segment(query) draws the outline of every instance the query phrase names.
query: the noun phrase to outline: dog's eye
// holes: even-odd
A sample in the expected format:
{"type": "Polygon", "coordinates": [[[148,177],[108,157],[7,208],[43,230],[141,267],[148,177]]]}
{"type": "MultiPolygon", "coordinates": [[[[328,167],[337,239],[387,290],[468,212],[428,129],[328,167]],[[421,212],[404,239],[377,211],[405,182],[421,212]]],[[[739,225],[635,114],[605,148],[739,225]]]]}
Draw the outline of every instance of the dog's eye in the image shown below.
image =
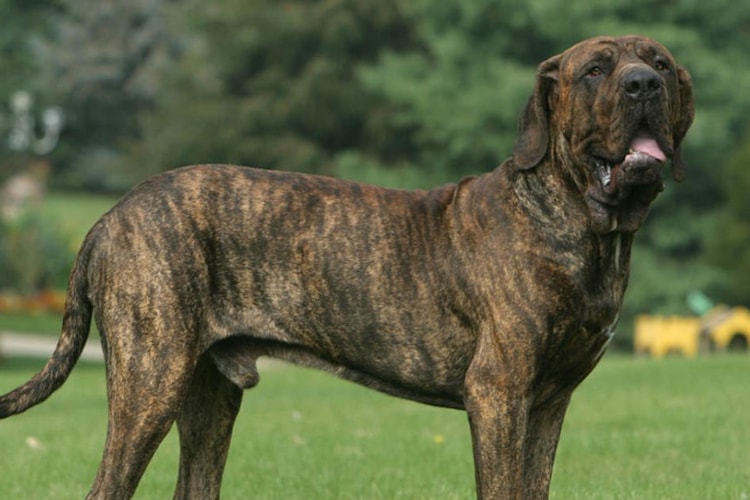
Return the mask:
{"type": "Polygon", "coordinates": [[[654,65],[655,69],[658,71],[667,71],[669,70],[669,66],[665,61],[661,60],[657,60],[654,65]]]}
{"type": "Polygon", "coordinates": [[[594,78],[602,75],[603,71],[601,67],[599,66],[594,66],[590,68],[589,69],[586,75],[587,77],[594,78]]]}

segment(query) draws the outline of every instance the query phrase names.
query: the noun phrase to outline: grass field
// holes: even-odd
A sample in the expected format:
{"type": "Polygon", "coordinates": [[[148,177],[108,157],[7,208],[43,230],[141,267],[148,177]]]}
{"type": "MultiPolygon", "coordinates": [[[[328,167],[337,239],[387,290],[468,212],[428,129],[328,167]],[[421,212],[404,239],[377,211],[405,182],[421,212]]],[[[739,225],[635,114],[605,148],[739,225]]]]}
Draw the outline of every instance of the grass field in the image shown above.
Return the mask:
{"type": "Polygon", "coordinates": [[[61,326],[62,315],[54,312],[43,312],[31,314],[23,312],[4,312],[0,313],[0,331],[24,332],[29,333],[37,333],[49,335],[59,335],[61,326]]]}
{"type": "Polygon", "coordinates": [[[41,208],[41,212],[44,217],[57,222],[62,233],[70,236],[72,245],[77,249],[88,231],[98,219],[116,203],[118,197],[86,194],[57,193],[51,192],[44,198],[41,208]]]}
{"type": "MultiPolygon", "coordinates": [[[[283,366],[267,369],[259,386],[246,394],[237,423],[224,482],[223,499],[471,499],[474,495],[469,433],[464,412],[432,408],[384,396],[316,372],[283,366]]],[[[560,500],[591,499],[748,499],[750,492],[749,358],[729,356],[693,359],[642,360],[615,356],[606,358],[575,394],[563,432],[552,485],[552,498],[560,500]]],[[[81,363],[63,388],[42,406],[0,423],[0,488],[3,498],[44,499],[72,499],[85,497],[100,457],[106,425],[106,408],[103,367],[81,363]]],[[[162,445],[141,484],[137,499],[171,498],[176,475],[178,453],[174,430],[162,445]]],[[[41,365],[40,361],[5,361],[0,364],[0,393],[24,381],[41,365]]]]}

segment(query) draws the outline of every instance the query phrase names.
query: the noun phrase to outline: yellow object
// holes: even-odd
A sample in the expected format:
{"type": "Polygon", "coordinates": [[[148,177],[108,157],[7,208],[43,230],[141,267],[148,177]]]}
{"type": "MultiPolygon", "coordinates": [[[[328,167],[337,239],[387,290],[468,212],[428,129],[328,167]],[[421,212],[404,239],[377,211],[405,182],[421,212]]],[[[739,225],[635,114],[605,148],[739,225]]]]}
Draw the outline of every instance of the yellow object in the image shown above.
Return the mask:
{"type": "Polygon", "coordinates": [[[667,355],[677,354],[693,357],[703,352],[724,351],[747,351],[750,344],[750,311],[742,307],[727,308],[720,305],[703,317],[662,316],[642,315],[636,317],[634,339],[635,354],[663,357],[667,355]]]}
{"type": "Polygon", "coordinates": [[[711,325],[707,335],[710,348],[716,350],[743,351],[747,351],[750,343],[750,310],[742,307],[735,307],[728,310],[729,313],[717,318],[716,324],[711,325]]]}

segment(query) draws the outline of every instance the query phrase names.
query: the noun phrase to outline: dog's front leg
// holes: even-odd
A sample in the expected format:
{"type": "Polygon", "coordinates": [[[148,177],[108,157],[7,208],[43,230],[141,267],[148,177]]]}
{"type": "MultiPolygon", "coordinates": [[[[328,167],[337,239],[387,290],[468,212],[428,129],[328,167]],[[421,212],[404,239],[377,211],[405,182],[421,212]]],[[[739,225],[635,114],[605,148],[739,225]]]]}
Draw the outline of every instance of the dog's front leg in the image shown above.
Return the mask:
{"type": "Polygon", "coordinates": [[[471,430],[476,478],[477,496],[480,500],[529,499],[525,486],[525,462],[531,400],[531,384],[533,379],[529,370],[531,365],[509,353],[500,357],[495,356],[480,347],[467,373],[465,381],[465,406],[468,414],[471,430]]]}
{"type": "Polygon", "coordinates": [[[527,427],[527,436],[525,444],[525,484],[526,498],[548,498],[554,459],[566,410],[568,406],[573,388],[563,391],[554,399],[531,409],[527,427]]]}

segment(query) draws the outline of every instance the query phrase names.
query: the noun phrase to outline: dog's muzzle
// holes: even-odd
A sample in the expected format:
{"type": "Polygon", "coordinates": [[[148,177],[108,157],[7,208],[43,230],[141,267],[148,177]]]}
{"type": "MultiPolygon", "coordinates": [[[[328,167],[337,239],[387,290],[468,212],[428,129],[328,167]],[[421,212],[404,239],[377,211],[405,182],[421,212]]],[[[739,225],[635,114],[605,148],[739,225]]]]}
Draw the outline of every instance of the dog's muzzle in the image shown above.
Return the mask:
{"type": "Polygon", "coordinates": [[[660,147],[655,139],[645,132],[639,132],[632,141],[628,153],[621,163],[615,164],[610,163],[603,159],[596,159],[596,174],[605,193],[610,196],[615,195],[619,185],[626,180],[635,184],[644,184],[655,182],[660,177],[659,170],[666,161],[667,157],[660,147]]]}

